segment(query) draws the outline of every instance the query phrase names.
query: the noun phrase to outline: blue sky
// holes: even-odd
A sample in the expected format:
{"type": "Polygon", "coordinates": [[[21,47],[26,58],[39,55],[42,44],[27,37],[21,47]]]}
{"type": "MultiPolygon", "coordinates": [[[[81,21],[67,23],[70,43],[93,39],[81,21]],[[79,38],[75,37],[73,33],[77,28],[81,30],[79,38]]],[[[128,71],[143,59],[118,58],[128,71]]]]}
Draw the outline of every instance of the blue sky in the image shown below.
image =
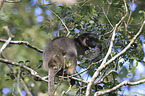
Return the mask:
{"type": "MultiPolygon", "coordinates": [[[[134,87],[131,87],[130,91],[128,90],[127,89],[126,91],[127,87],[123,87],[124,90],[125,88],[125,95],[126,94],[130,94],[130,92],[134,92],[138,92],[145,95],[145,91],[144,91],[145,89],[145,85],[143,84],[139,85],[138,85],[134,87]],[[140,90],[143,89],[144,89],[144,90],[140,90]]],[[[139,62],[137,67],[136,68],[136,74],[134,78],[136,79],[134,80],[138,80],[140,78],[140,74],[141,74],[145,73],[145,69],[143,64],[139,62]]],[[[35,9],[35,11],[34,15],[37,16],[36,21],[38,22],[42,22],[44,21],[44,17],[41,15],[43,11],[38,5],[35,9]]],[[[141,42],[142,40],[143,50],[145,54],[145,46],[144,41],[145,43],[145,38],[142,34],[140,37],[141,42]]],[[[2,93],[3,91],[3,94],[11,93],[12,92],[10,88],[3,88],[2,93]]],[[[91,78],[91,76],[87,77],[85,72],[84,74],[83,72],[83,74],[80,75],[85,79],[83,80],[90,80],[91,78]]],[[[129,8],[130,10],[135,11],[135,10],[137,6],[138,5],[134,3],[132,8],[132,10],[130,6],[129,8]]],[[[53,15],[51,14],[53,13],[49,10],[45,10],[45,13],[49,16],[53,15]]],[[[128,70],[129,66],[129,62],[125,62],[124,64],[124,68],[125,66],[128,70]]],[[[26,12],[31,12],[31,7],[27,7],[26,10],[26,12]]],[[[17,14],[18,13],[17,9],[13,9],[13,14],[17,14]]],[[[48,1],[44,0],[43,1],[42,3],[46,4],[50,3],[48,1]]],[[[36,1],[37,0],[32,0],[30,1],[34,3],[31,3],[35,5],[36,1]]],[[[80,29],[79,31],[76,27],[75,30],[75,32],[79,33],[80,31],[80,29]]],[[[23,89],[22,91],[23,95],[26,96],[26,93],[23,89]]],[[[76,69],[80,69],[77,71],[81,71],[85,69],[82,68],[81,70],[79,67],[76,69]]],[[[124,79],[128,81],[129,81],[129,78],[124,79]]],[[[135,63],[137,61],[134,61],[134,65],[135,63]]],[[[145,58],[144,56],[144,60],[145,62],[145,58]]],[[[128,3],[131,4],[131,2],[128,3]]]]}

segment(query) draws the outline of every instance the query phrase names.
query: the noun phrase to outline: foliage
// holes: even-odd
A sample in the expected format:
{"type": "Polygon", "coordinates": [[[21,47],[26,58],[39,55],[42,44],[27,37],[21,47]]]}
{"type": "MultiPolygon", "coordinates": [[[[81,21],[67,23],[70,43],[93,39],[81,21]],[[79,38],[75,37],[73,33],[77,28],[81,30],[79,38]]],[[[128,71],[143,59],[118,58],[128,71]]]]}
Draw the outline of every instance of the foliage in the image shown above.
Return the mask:
{"type": "MultiPolygon", "coordinates": [[[[89,82],[92,78],[97,70],[100,66],[103,60],[106,55],[111,44],[112,41],[113,43],[112,49],[106,61],[107,62],[122,51],[130,42],[134,40],[134,36],[138,33],[145,19],[145,14],[144,7],[145,5],[143,0],[139,0],[134,3],[138,5],[135,10],[130,10],[131,6],[129,2],[132,2],[129,0],[124,1],[116,0],[79,0],[77,4],[72,5],[58,4],[51,2],[47,2],[47,4],[45,0],[20,0],[20,2],[15,2],[11,3],[6,2],[0,3],[1,7],[0,14],[0,49],[6,43],[1,39],[8,40],[11,36],[12,40],[10,41],[28,41],[29,44],[20,44],[18,43],[14,44],[10,42],[2,52],[0,58],[4,58],[20,64],[22,64],[22,66],[17,65],[4,62],[5,61],[0,60],[0,82],[0,91],[4,88],[9,88],[13,93],[11,94],[19,94],[17,90],[19,89],[27,91],[26,90],[23,84],[26,84],[30,91],[34,96],[37,95],[47,94],[47,82],[41,79],[34,73],[23,66],[24,65],[36,71],[41,77],[45,77],[47,74],[42,65],[42,51],[38,51],[34,48],[30,48],[29,43],[30,44],[38,48],[43,49],[50,40],[55,37],[63,36],[67,36],[72,38],[81,34],[85,32],[92,32],[97,39],[97,43],[102,45],[102,50],[100,54],[95,55],[91,49],[94,58],[78,57],[78,63],[77,70],[73,77],[76,78],[76,85],[69,89],[69,83],[66,79],[59,77],[56,86],[58,86],[56,94],[75,95],[86,95],[87,86],[89,82]],[[112,38],[114,29],[115,31],[115,38],[113,41],[112,38]],[[22,85],[18,83],[19,79],[21,81],[22,85]],[[7,28],[3,26],[9,26],[7,28]],[[82,74],[78,73],[82,71],[82,74]],[[87,70],[83,72],[82,70],[87,70]]],[[[135,74],[140,75],[140,80],[145,78],[143,73],[141,74],[136,72],[138,64],[144,65],[144,43],[145,27],[140,31],[142,31],[132,44],[128,50],[125,50],[125,53],[121,55],[108,65],[107,65],[100,71],[94,84],[91,88],[91,95],[95,94],[98,91],[109,89],[113,88],[122,81],[126,80],[131,81],[136,81],[135,74]]],[[[116,94],[124,95],[122,87],[117,88],[109,93],[106,92],[106,95],[118,95],[116,94]]],[[[0,93],[0,96],[2,94],[2,90],[0,93]]],[[[134,2],[134,0],[131,1],[134,2]]],[[[127,88],[130,89],[130,87],[127,88]]]]}

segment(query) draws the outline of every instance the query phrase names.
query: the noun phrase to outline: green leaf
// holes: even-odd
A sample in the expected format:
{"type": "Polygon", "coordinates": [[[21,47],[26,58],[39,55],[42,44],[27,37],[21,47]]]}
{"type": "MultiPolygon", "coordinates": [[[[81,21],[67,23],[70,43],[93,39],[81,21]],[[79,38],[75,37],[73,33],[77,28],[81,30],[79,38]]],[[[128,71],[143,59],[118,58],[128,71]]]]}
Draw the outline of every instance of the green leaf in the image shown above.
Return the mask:
{"type": "Polygon", "coordinates": [[[124,63],[122,62],[119,63],[120,67],[122,67],[124,63]]]}
{"type": "Polygon", "coordinates": [[[62,52],[62,55],[65,56],[66,54],[66,52],[62,52]]]}
{"type": "Polygon", "coordinates": [[[30,61],[31,60],[26,60],[25,63],[29,63],[30,61]]]}
{"type": "Polygon", "coordinates": [[[133,75],[128,75],[126,76],[127,78],[131,76],[133,75]]]}
{"type": "Polygon", "coordinates": [[[24,63],[24,61],[20,61],[17,63],[24,63]]]}

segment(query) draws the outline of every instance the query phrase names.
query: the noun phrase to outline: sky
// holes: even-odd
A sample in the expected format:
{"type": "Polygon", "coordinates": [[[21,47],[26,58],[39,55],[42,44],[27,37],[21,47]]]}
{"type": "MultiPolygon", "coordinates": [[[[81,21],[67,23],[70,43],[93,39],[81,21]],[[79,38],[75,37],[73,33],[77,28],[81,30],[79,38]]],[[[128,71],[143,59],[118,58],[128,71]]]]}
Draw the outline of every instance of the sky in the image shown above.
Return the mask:
{"type": "MultiPolygon", "coordinates": [[[[129,92],[129,90],[125,90],[128,88],[124,86],[123,88],[124,90],[124,94],[129,95],[127,94],[131,94],[131,92],[138,92],[145,95],[145,85],[143,84],[139,85],[136,86],[132,87],[131,88],[129,92]]],[[[142,73],[145,73],[145,69],[143,64],[139,62],[138,61],[138,66],[136,68],[136,73],[134,77],[134,80],[139,80],[142,73]]],[[[34,15],[37,16],[36,21],[38,22],[42,22],[44,21],[44,17],[40,14],[42,14],[42,10],[38,5],[35,9],[35,11],[34,15]]],[[[12,91],[12,89],[10,88],[3,88],[2,92],[3,92],[3,96],[4,96],[4,94],[11,93],[12,91]]],[[[141,42],[142,40],[143,50],[145,54],[145,46],[144,41],[145,43],[145,38],[142,34],[140,37],[141,42]]],[[[85,79],[83,80],[87,80],[89,81],[91,80],[91,76],[87,77],[89,76],[86,76],[87,72],[84,73],[80,75],[85,79]]],[[[129,8],[130,10],[135,11],[135,10],[137,6],[138,5],[134,3],[132,8],[132,10],[130,6],[129,8]]],[[[129,66],[129,61],[126,61],[123,66],[127,68],[128,70],[129,66]]],[[[53,13],[49,10],[46,10],[45,13],[49,16],[53,15],[51,14],[53,13]]],[[[31,7],[28,6],[26,9],[26,12],[29,12],[27,13],[31,12],[31,7]]],[[[83,71],[84,69],[77,66],[76,70],[77,68],[79,72],[83,71]]],[[[13,9],[13,14],[17,14],[18,12],[18,10],[17,9],[13,9]]],[[[34,5],[35,5],[36,2],[37,4],[36,0],[31,0],[31,4],[34,5]]],[[[48,4],[49,2],[45,0],[43,0],[44,5],[45,4],[48,4]]],[[[80,32],[80,29],[79,31],[76,27],[75,30],[75,32],[78,33],[80,32]]],[[[133,78],[131,77],[127,78],[122,79],[125,80],[129,81],[130,78],[133,78]]],[[[26,93],[23,89],[22,91],[23,95],[26,96],[26,93]]],[[[133,76],[133,74],[129,73],[128,74],[133,76]]],[[[134,64],[136,64],[136,62],[134,59],[134,64]]],[[[131,2],[127,2],[130,4],[131,4],[131,2]]],[[[144,60],[145,62],[145,58],[144,56],[144,60]]],[[[56,6],[58,6],[57,4],[56,6]]]]}

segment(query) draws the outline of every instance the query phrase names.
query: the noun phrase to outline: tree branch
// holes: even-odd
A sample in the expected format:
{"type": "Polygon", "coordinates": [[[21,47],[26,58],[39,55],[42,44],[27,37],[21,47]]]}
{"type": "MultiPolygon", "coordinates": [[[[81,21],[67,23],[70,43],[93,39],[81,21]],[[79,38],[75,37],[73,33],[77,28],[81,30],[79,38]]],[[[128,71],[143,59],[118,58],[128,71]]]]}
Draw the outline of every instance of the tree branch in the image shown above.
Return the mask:
{"type": "Polygon", "coordinates": [[[10,42],[12,38],[10,37],[9,36],[8,41],[7,39],[3,45],[0,50],[0,54],[2,54],[2,52],[10,42]]]}
{"type": "Polygon", "coordinates": [[[5,2],[12,3],[16,3],[22,1],[22,0],[11,1],[7,0],[0,0],[0,11],[4,3],[5,2]]]}
{"type": "Polygon", "coordinates": [[[20,68],[18,71],[17,79],[16,77],[17,81],[17,89],[20,95],[20,96],[24,96],[21,91],[19,84],[20,85],[19,79],[20,81],[20,68]]]}
{"type": "Polygon", "coordinates": [[[31,73],[31,75],[35,76],[42,79],[44,81],[48,82],[48,81],[44,79],[47,77],[43,77],[39,76],[37,72],[30,68],[26,66],[19,63],[15,62],[5,59],[0,58],[0,62],[7,64],[15,65],[20,66],[23,68],[24,68],[30,71],[31,73]]]}
{"type": "Polygon", "coordinates": [[[96,85],[102,81],[108,76],[112,73],[118,73],[114,70],[110,70],[112,71],[109,71],[106,75],[101,78],[99,78],[101,79],[95,82],[94,81],[94,85],[96,85]],[[99,81],[99,82],[98,83],[98,81],[99,81]]]}
{"type": "Polygon", "coordinates": [[[110,59],[109,61],[102,65],[102,63],[96,72],[94,74],[92,78],[92,79],[88,85],[87,90],[86,94],[87,92],[87,96],[89,96],[91,87],[94,82],[100,71],[108,65],[117,58],[121,55],[126,52],[126,50],[130,48],[131,45],[137,37],[138,37],[142,30],[145,23],[145,21],[144,21],[140,28],[140,29],[136,35],[135,35],[131,41],[127,46],[128,47],[126,47],[119,53],[110,59]]]}
{"type": "Polygon", "coordinates": [[[103,12],[107,20],[111,26],[112,28],[113,26],[106,14],[104,8],[102,7],[103,12]]]}
{"type": "Polygon", "coordinates": [[[4,3],[4,0],[0,0],[0,11],[4,3]]]}
{"type": "Polygon", "coordinates": [[[20,79],[21,82],[23,87],[24,87],[25,90],[28,95],[29,96],[33,96],[26,84],[24,83],[23,79],[20,79]]]}
{"type": "MultiPolygon", "coordinates": [[[[30,44],[28,43],[30,42],[24,41],[11,41],[8,43],[13,44],[19,44],[19,45],[23,44],[37,51],[41,53],[43,53],[43,50],[40,49],[30,44]]],[[[0,38],[0,42],[7,42],[7,40],[1,39],[0,38]]]]}
{"type": "Polygon", "coordinates": [[[14,1],[4,0],[4,2],[13,3],[21,2],[23,0],[16,0],[14,1]]]}
{"type": "Polygon", "coordinates": [[[140,29],[130,42],[122,51],[113,57],[107,62],[106,62],[105,66],[106,66],[112,62],[114,60],[124,53],[127,52],[125,51],[131,47],[131,43],[132,45],[133,43],[138,36],[139,36],[142,31],[143,27],[145,23],[145,21],[144,21],[140,28],[140,29]]]}
{"type": "MultiPolygon", "coordinates": [[[[56,14],[56,13],[46,6],[48,10],[49,9],[56,17],[58,17],[66,29],[68,33],[67,32],[66,38],[70,33],[70,32],[68,28],[64,22],[63,19],[61,19],[59,15],[56,14]]],[[[43,5],[40,0],[38,0],[43,7],[44,3],[43,5]]]]}
{"type": "Polygon", "coordinates": [[[133,82],[124,81],[119,84],[116,86],[110,89],[107,89],[103,91],[99,91],[94,94],[94,96],[102,95],[113,91],[119,88],[124,85],[128,85],[132,86],[137,85],[144,83],[145,83],[145,79],[139,81],[133,82]]]}
{"type": "MultiPolygon", "coordinates": [[[[18,73],[17,77],[16,75],[14,75],[16,79],[18,84],[17,85],[19,93],[21,94],[21,92],[19,86],[19,78],[20,80],[22,85],[28,95],[29,96],[33,96],[31,92],[30,92],[28,87],[27,86],[24,82],[22,78],[20,78],[20,69],[19,67],[18,73]]],[[[14,67],[15,66],[8,66],[14,71],[12,72],[16,73],[16,71],[14,67]]],[[[9,63],[9,65],[10,65],[10,64],[9,63]]]]}
{"type": "MultiPolygon", "coordinates": [[[[100,72],[104,67],[105,69],[105,65],[106,67],[109,63],[107,65],[105,64],[107,59],[111,52],[113,46],[113,42],[115,37],[115,33],[118,26],[124,19],[127,15],[128,14],[127,11],[128,11],[127,8],[126,1],[124,0],[124,4],[126,9],[126,13],[116,25],[115,24],[114,30],[112,34],[112,37],[110,45],[107,53],[103,61],[100,66],[99,66],[97,70],[94,74],[92,78],[87,87],[86,92],[86,96],[89,96],[90,94],[91,87],[95,80],[98,76],[100,72]]],[[[115,58],[111,59],[112,61],[111,62],[116,59],[117,57],[114,59],[115,58]]],[[[121,55],[120,53],[119,57],[121,55]]],[[[143,24],[144,26],[144,23],[143,24]]],[[[133,39],[133,41],[134,41],[134,40],[133,39]]],[[[132,41],[132,43],[133,43],[133,42],[132,41]]],[[[109,60],[109,61],[110,61],[111,60],[109,60]]]]}
{"type": "Polygon", "coordinates": [[[11,41],[12,37],[14,37],[11,33],[8,27],[9,26],[3,26],[3,30],[4,28],[7,32],[9,36],[8,40],[6,40],[6,41],[3,45],[0,50],[0,54],[2,54],[2,52],[6,47],[9,43],[11,41]]]}

